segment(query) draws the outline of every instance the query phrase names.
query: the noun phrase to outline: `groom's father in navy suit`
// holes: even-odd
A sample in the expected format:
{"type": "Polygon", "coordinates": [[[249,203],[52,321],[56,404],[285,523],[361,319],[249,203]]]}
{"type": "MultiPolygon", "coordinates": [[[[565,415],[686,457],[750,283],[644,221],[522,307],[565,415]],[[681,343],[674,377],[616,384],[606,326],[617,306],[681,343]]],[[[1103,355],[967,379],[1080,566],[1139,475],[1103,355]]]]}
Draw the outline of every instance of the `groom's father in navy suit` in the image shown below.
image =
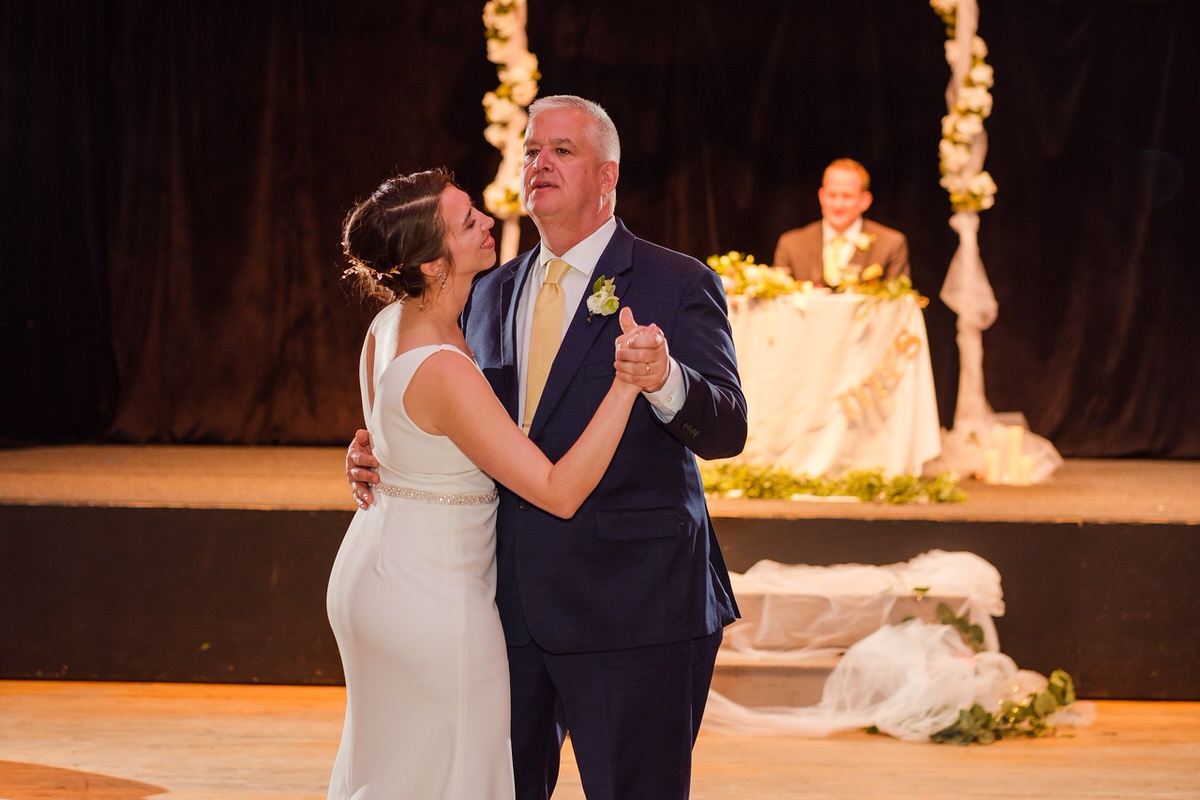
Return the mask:
{"type": "Polygon", "coordinates": [[[656,323],[664,335],[655,345],[623,350],[616,369],[644,390],[605,478],[572,519],[562,521],[502,489],[498,522],[498,605],[508,642],[512,696],[513,749],[518,799],[549,798],[558,775],[560,748],[569,730],[585,793],[592,800],[670,800],[689,796],[691,756],[724,627],[737,615],[727,570],[708,515],[695,457],[733,457],[744,447],[748,423],[722,287],[717,275],[695,259],[636,238],[614,215],[620,156],[618,134],[606,112],[593,102],[570,96],[543,97],[532,105],[526,134],[522,199],[540,234],[540,245],[479,279],[464,315],[468,345],[500,399],[552,461],[561,457],[584,429],[612,380],[619,315],[588,307],[598,280],[610,280],[619,305],[629,307],[641,324],[656,323]],[[533,318],[536,299],[553,259],[568,262],[558,284],[565,297],[565,315],[552,335],[533,318]],[[540,395],[527,403],[528,356],[535,333],[562,339],[540,395]]]}

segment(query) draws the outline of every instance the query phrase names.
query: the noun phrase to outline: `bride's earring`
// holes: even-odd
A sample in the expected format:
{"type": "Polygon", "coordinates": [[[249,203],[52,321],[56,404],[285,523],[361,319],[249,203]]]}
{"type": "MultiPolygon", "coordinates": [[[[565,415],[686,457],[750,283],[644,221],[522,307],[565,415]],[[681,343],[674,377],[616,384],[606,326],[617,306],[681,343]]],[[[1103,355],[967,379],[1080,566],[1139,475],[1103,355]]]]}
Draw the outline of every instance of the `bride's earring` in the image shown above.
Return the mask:
{"type": "Polygon", "coordinates": [[[440,272],[440,289],[444,289],[448,276],[448,269],[444,264],[440,272]]]}

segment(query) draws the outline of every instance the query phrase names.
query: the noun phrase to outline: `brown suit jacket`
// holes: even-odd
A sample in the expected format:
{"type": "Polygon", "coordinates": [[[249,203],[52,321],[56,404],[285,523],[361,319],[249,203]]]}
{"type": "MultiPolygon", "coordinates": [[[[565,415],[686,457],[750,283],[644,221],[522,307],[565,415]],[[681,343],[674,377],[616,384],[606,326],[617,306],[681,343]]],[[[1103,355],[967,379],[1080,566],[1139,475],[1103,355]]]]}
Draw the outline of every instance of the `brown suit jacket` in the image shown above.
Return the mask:
{"type": "MultiPolygon", "coordinates": [[[[822,222],[819,220],[803,227],[786,231],[778,240],[773,265],[788,267],[797,281],[809,280],[818,285],[824,285],[823,264],[823,239],[822,222]]],[[[876,237],[867,250],[855,250],[849,262],[865,267],[877,262],[884,269],[884,278],[889,279],[910,274],[907,240],[901,232],[864,218],[862,232],[876,237]]]]}

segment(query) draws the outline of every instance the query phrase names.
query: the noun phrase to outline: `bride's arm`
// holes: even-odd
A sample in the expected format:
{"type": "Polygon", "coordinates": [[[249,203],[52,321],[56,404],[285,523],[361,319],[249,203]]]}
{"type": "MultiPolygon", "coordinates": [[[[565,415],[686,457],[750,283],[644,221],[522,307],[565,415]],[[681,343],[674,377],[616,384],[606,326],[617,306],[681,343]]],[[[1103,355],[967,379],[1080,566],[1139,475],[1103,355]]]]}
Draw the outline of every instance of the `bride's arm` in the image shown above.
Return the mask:
{"type": "Polygon", "coordinates": [[[459,353],[443,351],[430,356],[415,372],[404,397],[405,409],[412,420],[429,433],[445,435],[480,469],[525,499],[562,518],[570,518],[602,478],[623,433],[630,411],[640,389],[617,378],[580,438],[557,463],[551,463],[535,444],[516,426],[476,367],[459,353]]]}

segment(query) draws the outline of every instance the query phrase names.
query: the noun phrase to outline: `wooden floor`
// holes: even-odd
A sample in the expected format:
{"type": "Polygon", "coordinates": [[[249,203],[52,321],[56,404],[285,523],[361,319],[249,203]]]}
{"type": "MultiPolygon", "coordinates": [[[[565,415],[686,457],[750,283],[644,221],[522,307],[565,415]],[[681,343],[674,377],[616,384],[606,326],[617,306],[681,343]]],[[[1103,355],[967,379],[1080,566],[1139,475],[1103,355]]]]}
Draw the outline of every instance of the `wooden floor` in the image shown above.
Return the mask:
{"type": "MultiPolygon", "coordinates": [[[[316,800],[323,797],[340,730],[345,691],[332,687],[0,681],[0,800],[171,798],[175,800],[316,800]]],[[[1051,739],[1006,741],[988,746],[957,746],[908,743],[855,732],[822,739],[701,734],[696,750],[693,797],[702,800],[744,800],[748,798],[1031,798],[1200,798],[1200,703],[1132,702],[1099,701],[1095,723],[1051,739]]],[[[569,750],[555,800],[580,800],[583,796],[569,750]]]]}

